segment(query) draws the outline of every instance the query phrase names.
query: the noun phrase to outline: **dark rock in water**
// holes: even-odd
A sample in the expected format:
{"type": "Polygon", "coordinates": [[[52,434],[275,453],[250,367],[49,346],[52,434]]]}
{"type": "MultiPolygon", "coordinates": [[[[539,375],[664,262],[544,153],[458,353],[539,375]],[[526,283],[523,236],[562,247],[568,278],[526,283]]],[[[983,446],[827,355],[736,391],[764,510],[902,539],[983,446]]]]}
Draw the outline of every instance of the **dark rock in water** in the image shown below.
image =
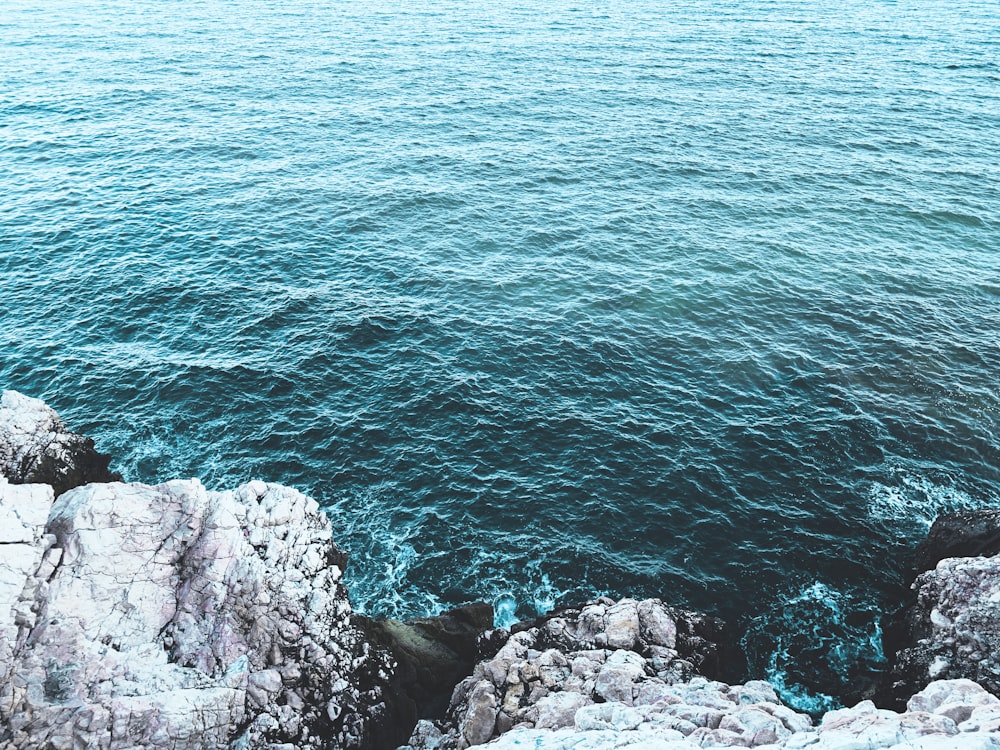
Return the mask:
{"type": "Polygon", "coordinates": [[[357,614],[353,621],[365,631],[370,642],[390,651],[398,663],[393,685],[394,707],[401,735],[397,745],[405,741],[417,718],[438,718],[444,715],[454,687],[471,672],[479,655],[477,640],[482,633],[492,627],[494,614],[492,606],[484,602],[477,602],[431,617],[404,622],[391,619],[377,621],[357,614]]]}
{"type": "Polygon", "coordinates": [[[93,440],[70,431],[54,411],[42,402],[13,391],[4,391],[0,397],[0,472],[11,484],[49,484],[57,497],[67,490],[90,483],[121,481],[122,476],[109,470],[110,456],[96,451],[93,440]]]}
{"type": "Polygon", "coordinates": [[[918,574],[934,568],[940,560],[952,557],[966,557],[991,556],[1000,553],[1000,509],[980,509],[976,510],[963,510],[941,515],[935,521],[927,537],[918,547],[916,553],[916,570],[918,574]]]}
{"type": "Polygon", "coordinates": [[[675,610],[678,628],[677,647],[679,656],[691,663],[696,673],[711,679],[723,679],[734,672],[728,662],[729,654],[727,649],[728,635],[726,623],[720,618],[695,612],[675,610]]]}

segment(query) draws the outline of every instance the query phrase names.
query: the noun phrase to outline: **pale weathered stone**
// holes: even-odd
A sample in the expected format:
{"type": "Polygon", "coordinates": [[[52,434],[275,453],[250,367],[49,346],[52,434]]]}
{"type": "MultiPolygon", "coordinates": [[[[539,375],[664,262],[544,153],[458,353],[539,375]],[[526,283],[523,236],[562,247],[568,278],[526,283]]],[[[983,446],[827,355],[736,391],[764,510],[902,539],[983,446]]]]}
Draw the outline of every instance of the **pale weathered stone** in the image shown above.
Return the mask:
{"type": "Polygon", "coordinates": [[[641,713],[633,707],[613,701],[604,703],[589,705],[580,708],[575,715],[575,728],[582,731],[591,730],[602,730],[607,729],[621,731],[635,729],[644,721],[641,713]]]}
{"type": "Polygon", "coordinates": [[[72,744],[108,750],[119,748],[214,748],[236,741],[246,749],[286,743],[297,748],[359,748],[366,740],[381,692],[362,696],[357,687],[363,676],[393,667],[385,656],[366,648],[360,633],[350,625],[350,606],[335,563],[343,558],[331,542],[329,523],[313,500],[289,488],[255,482],[230,492],[207,492],[196,479],[154,486],[96,482],[64,492],[53,504],[51,489],[0,483],[0,516],[26,520],[19,531],[8,525],[8,535],[17,535],[25,549],[16,572],[8,565],[0,575],[0,665],[4,699],[0,706],[1,739],[12,750],[72,744]],[[326,709],[336,682],[345,685],[332,714],[326,709]],[[15,573],[22,578],[17,603],[11,603],[17,585],[15,573]]]}
{"type": "Polygon", "coordinates": [[[589,703],[590,699],[585,696],[575,692],[561,692],[548,695],[538,701],[539,718],[536,724],[538,728],[554,729],[574,726],[577,710],[589,703]]]}

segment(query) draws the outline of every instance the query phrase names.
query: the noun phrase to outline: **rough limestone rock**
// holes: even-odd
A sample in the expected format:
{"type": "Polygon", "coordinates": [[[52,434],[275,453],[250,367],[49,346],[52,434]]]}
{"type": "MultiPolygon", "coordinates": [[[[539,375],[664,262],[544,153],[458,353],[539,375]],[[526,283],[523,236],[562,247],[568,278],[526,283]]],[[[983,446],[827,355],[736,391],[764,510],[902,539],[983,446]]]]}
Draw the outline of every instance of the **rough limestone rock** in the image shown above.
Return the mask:
{"type": "Polygon", "coordinates": [[[13,650],[18,634],[17,619],[30,616],[30,612],[18,612],[17,606],[28,581],[32,580],[54,538],[46,536],[45,526],[53,499],[52,488],[46,485],[11,485],[0,475],[0,680],[10,675],[13,663],[13,650]]]}
{"type": "Polygon", "coordinates": [[[92,484],[67,491],[54,500],[49,486],[0,484],[0,746],[14,750],[22,748],[172,748],[379,748],[399,742],[391,698],[384,689],[394,665],[390,655],[372,648],[351,622],[347,592],[339,577],[346,558],[332,543],[330,523],[312,500],[292,489],[253,481],[234,491],[208,492],[196,479],[153,486],[120,483],[92,484]]]}
{"type": "Polygon", "coordinates": [[[933,680],[963,678],[974,680],[993,694],[1000,695],[1000,557],[957,557],[940,560],[934,569],[921,574],[913,584],[916,600],[903,616],[902,635],[897,637],[897,650],[889,680],[889,704],[924,687],[933,680]]]}
{"type": "MultiPolygon", "coordinates": [[[[618,729],[638,719],[635,707],[668,700],[681,705],[673,719],[692,729],[707,726],[706,710],[686,704],[678,692],[698,683],[684,683],[703,669],[718,670],[722,627],[716,619],[671,609],[658,600],[601,599],[577,608],[565,608],[535,622],[519,624],[512,633],[502,629],[484,633],[479,644],[485,657],[455,689],[446,719],[436,724],[421,721],[411,738],[411,746],[423,748],[460,749],[490,741],[516,726],[553,729],[572,725],[584,711],[593,711],[592,724],[618,729]],[[605,715],[606,706],[621,706],[617,713],[605,715]]],[[[767,689],[766,697],[774,698],[773,690],[767,689]]]]}
{"type": "MultiPolygon", "coordinates": [[[[734,687],[696,677],[688,683],[672,685],[657,701],[629,706],[611,701],[578,707],[572,721],[553,728],[518,726],[485,745],[489,750],[613,750],[626,747],[630,750],[694,750],[711,747],[750,747],[769,750],[1000,750],[1000,701],[974,683],[964,680],[935,682],[911,699],[908,708],[901,713],[877,708],[869,701],[824,715],[818,726],[812,726],[809,718],[781,705],[767,683],[751,683],[734,687]]],[[[422,726],[413,747],[443,747],[443,737],[422,726]]]]}
{"type": "Polygon", "coordinates": [[[25,396],[15,391],[5,390],[0,395],[0,474],[14,484],[42,483],[50,485],[57,496],[71,488],[91,482],[121,481],[121,476],[108,470],[110,456],[97,452],[91,439],[70,432],[57,414],[42,401],[25,396]]]}

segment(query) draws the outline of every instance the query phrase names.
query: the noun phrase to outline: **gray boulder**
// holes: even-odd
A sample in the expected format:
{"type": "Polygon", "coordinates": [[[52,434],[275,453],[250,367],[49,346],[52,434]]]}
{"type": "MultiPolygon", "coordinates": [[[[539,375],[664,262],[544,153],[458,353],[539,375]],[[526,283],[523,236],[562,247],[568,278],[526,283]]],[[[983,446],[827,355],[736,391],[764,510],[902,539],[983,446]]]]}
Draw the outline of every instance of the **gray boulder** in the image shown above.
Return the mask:
{"type": "Polygon", "coordinates": [[[876,699],[880,705],[900,709],[909,697],[935,680],[970,679],[996,695],[1000,695],[1000,559],[1000,509],[977,509],[943,514],[934,523],[926,538],[918,547],[915,558],[918,575],[912,584],[909,600],[889,621],[884,638],[885,652],[891,656],[891,664],[876,699]]]}

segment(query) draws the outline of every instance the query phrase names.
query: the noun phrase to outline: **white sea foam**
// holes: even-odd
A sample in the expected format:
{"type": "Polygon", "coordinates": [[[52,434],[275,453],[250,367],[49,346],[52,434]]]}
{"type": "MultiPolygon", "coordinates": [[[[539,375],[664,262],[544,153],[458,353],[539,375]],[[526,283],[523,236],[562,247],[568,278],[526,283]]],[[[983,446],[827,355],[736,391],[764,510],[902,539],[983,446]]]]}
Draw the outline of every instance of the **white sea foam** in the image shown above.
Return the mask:
{"type": "Polygon", "coordinates": [[[496,627],[501,627],[508,628],[518,621],[517,613],[517,600],[512,591],[505,591],[500,594],[493,600],[494,614],[494,623],[496,627]]]}
{"type": "Polygon", "coordinates": [[[928,529],[940,513],[964,509],[981,507],[988,503],[986,499],[973,497],[950,481],[934,480],[927,476],[912,473],[899,469],[893,473],[894,483],[873,482],[868,493],[867,513],[871,519],[895,526],[904,525],[928,529]]]}

